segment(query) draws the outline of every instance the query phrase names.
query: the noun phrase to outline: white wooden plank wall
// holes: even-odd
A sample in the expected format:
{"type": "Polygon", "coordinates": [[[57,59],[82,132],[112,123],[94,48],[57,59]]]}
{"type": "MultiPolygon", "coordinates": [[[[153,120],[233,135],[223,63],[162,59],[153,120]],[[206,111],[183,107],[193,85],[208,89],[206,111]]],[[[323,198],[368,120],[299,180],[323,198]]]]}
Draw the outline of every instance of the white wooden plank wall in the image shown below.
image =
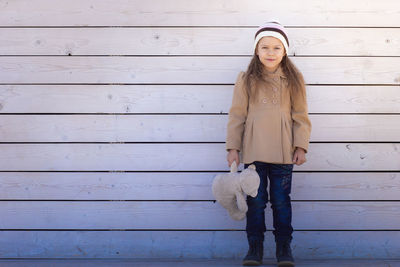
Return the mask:
{"type": "MultiPolygon", "coordinates": [[[[313,125],[308,163],[295,169],[293,184],[294,232],[294,254],[298,258],[397,258],[400,252],[400,64],[400,2],[396,0],[368,1],[350,1],[306,0],[302,1],[226,0],[189,1],[177,0],[126,1],[122,0],[60,0],[14,1],[0,0],[0,258],[147,258],[151,257],[172,258],[182,257],[207,258],[242,257],[247,248],[243,222],[232,221],[218,204],[214,203],[210,188],[214,175],[227,170],[224,147],[226,122],[237,72],[245,69],[251,56],[252,38],[256,27],[270,18],[278,18],[289,29],[291,46],[290,56],[304,74],[307,84],[310,117],[313,125]]],[[[271,228],[271,213],[269,209],[266,216],[268,228],[265,252],[267,258],[274,256],[271,228]]]]}

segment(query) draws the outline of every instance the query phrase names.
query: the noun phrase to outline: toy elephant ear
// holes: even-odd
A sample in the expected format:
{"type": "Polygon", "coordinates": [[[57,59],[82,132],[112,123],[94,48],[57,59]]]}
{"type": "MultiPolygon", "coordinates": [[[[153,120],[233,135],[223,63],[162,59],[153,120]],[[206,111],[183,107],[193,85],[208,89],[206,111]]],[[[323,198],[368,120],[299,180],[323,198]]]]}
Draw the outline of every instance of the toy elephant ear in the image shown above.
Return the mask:
{"type": "Polygon", "coordinates": [[[236,173],[238,169],[236,161],[233,161],[232,165],[231,163],[231,168],[230,173],[236,173]]]}

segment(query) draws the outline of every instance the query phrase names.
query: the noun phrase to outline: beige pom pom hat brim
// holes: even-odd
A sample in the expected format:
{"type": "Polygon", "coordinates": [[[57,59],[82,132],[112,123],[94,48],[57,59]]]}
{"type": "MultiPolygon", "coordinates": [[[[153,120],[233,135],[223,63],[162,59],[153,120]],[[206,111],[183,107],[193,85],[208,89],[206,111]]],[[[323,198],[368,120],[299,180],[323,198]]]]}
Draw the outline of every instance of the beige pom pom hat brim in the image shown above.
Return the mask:
{"type": "Polygon", "coordinates": [[[280,40],[285,48],[287,54],[289,50],[289,41],[287,35],[286,30],[278,21],[274,20],[266,23],[260,26],[257,30],[256,34],[255,35],[254,46],[254,50],[255,52],[258,43],[261,38],[268,36],[274,37],[280,40]]]}

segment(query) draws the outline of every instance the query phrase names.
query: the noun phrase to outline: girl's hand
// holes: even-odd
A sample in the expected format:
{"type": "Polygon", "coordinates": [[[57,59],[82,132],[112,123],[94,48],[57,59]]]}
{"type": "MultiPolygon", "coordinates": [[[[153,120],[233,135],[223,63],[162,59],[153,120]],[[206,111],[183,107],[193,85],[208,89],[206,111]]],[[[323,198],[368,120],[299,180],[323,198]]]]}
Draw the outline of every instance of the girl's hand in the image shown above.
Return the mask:
{"type": "Polygon", "coordinates": [[[303,148],[297,147],[296,147],[293,158],[293,163],[297,165],[301,165],[306,162],[305,151],[303,148]]]}
{"type": "Polygon", "coordinates": [[[236,161],[238,167],[239,165],[239,155],[238,151],[234,149],[230,149],[227,155],[228,166],[230,167],[233,162],[236,161]]]}

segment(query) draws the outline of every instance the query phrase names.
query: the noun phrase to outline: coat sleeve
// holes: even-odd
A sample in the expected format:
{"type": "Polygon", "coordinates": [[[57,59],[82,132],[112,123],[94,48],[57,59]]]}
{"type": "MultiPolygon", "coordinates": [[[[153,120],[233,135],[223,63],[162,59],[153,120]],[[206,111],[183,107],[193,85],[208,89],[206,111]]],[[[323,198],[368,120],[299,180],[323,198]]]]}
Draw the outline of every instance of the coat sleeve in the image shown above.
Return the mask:
{"type": "Polygon", "coordinates": [[[226,146],[226,150],[235,149],[241,152],[242,144],[242,139],[246,120],[248,111],[248,95],[244,85],[244,72],[240,72],[237,78],[234,88],[232,103],[229,113],[227,129],[226,146]]]}
{"type": "Polygon", "coordinates": [[[307,153],[310,138],[311,130],[312,126],[308,116],[308,109],[306,97],[306,92],[305,86],[299,90],[291,99],[292,105],[291,110],[291,114],[293,122],[293,146],[303,148],[307,153]]]}

